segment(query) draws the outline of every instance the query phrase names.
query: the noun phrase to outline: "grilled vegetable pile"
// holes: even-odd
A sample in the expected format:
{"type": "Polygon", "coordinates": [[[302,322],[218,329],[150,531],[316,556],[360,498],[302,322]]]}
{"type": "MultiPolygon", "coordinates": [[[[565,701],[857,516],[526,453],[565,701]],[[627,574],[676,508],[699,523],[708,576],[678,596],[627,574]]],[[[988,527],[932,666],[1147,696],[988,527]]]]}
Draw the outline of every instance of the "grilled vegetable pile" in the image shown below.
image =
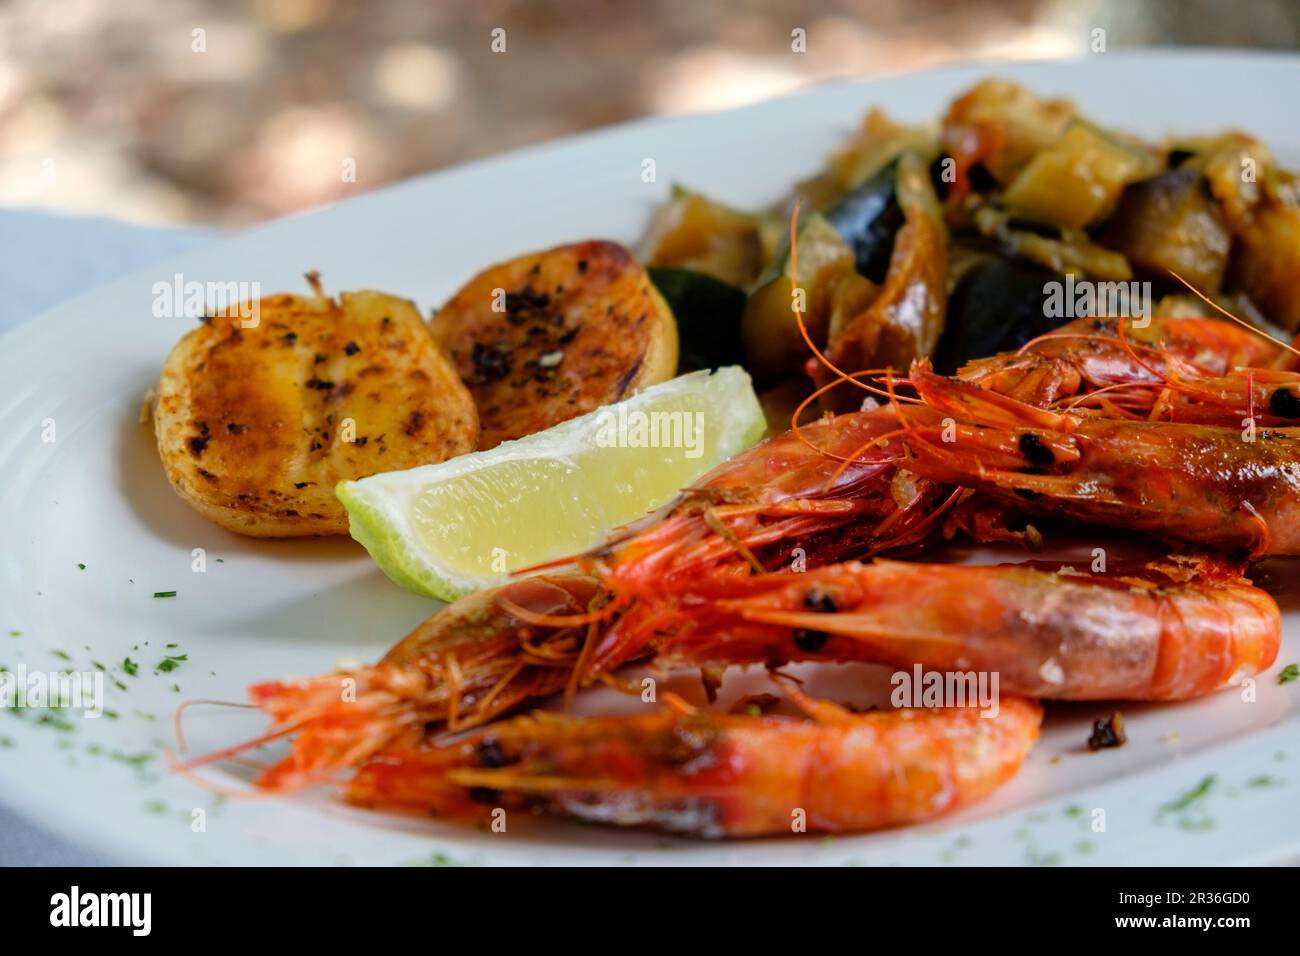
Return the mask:
{"type": "MultiPolygon", "coordinates": [[[[789,213],[799,203],[798,278],[804,322],[815,345],[846,374],[876,368],[904,369],[915,358],[931,358],[939,370],[949,374],[971,360],[1015,348],[1077,317],[1148,314],[1210,317],[1216,310],[1193,291],[1274,334],[1300,331],[1300,188],[1294,175],[1278,167],[1267,147],[1243,133],[1150,142],[1090,123],[1069,100],[1043,99],[1011,82],[989,79],[957,98],[935,126],[902,126],[875,109],[821,171],[768,210],[737,211],[679,186],[656,214],[640,250],[651,271],[670,266],[674,288],[688,287],[686,273],[729,286],[732,294],[711,293],[720,304],[744,299],[737,350],[726,358],[744,363],[772,398],[806,394],[807,372],[823,384],[835,375],[812,363],[791,308],[789,213]]],[[[728,304],[708,319],[712,331],[727,341],[736,306],[728,304]]],[[[822,399],[823,407],[841,408],[859,397],[836,392],[822,399]]],[[[682,339],[699,334],[693,317],[682,339]]]]}

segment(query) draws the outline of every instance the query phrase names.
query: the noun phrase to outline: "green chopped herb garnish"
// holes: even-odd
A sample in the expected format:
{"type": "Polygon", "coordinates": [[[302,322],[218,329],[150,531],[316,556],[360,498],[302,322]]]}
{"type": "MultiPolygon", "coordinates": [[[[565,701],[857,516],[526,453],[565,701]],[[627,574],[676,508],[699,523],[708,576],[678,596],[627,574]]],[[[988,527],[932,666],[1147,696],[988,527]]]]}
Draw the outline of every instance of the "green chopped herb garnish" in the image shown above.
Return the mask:
{"type": "Polygon", "coordinates": [[[126,674],[130,676],[138,676],[138,664],[128,657],[123,660],[123,669],[126,674]]]}
{"type": "Polygon", "coordinates": [[[78,568],[83,571],[86,569],[86,565],[83,563],[78,563],[78,568]]]}
{"type": "Polygon", "coordinates": [[[1034,866],[1058,866],[1062,863],[1061,855],[1056,852],[1042,852],[1032,845],[1026,848],[1025,856],[1028,863],[1034,866]]]}
{"type": "Polygon", "coordinates": [[[145,751],[134,754],[127,754],[121,751],[113,751],[110,755],[113,760],[133,766],[142,766],[153,760],[155,755],[153,753],[145,751]]]}
{"type": "Polygon", "coordinates": [[[1289,683],[1300,679],[1300,665],[1293,663],[1285,666],[1278,674],[1277,681],[1279,685],[1289,683]]]}
{"type": "Polygon", "coordinates": [[[37,724],[49,726],[56,730],[63,732],[71,732],[76,730],[76,725],[70,720],[54,709],[48,709],[40,715],[37,720],[37,724]]]}
{"type": "Polygon", "coordinates": [[[70,661],[71,657],[65,652],[61,650],[57,649],[51,652],[58,658],[65,661],[70,661]]]}
{"type": "Polygon", "coordinates": [[[177,668],[181,662],[188,660],[187,655],[169,655],[160,662],[157,668],[158,672],[170,672],[177,668]]]}
{"type": "Polygon", "coordinates": [[[174,589],[169,591],[156,591],[153,595],[154,598],[169,598],[174,597],[178,594],[174,589]]]}
{"type": "Polygon", "coordinates": [[[1160,807],[1163,812],[1180,812],[1186,810],[1209,793],[1217,779],[1216,775],[1212,774],[1202,779],[1198,784],[1175,800],[1160,807]]]}

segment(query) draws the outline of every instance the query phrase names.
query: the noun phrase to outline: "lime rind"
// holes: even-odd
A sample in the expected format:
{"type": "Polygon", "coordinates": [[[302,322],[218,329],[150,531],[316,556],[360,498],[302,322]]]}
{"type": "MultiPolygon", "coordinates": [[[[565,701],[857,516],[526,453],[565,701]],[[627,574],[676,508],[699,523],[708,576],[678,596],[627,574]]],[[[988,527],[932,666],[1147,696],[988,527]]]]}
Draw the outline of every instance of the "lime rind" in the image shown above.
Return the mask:
{"type": "Polygon", "coordinates": [[[383,506],[368,499],[369,495],[357,487],[356,481],[343,481],[336,488],[336,495],[348,511],[350,536],[365,548],[386,576],[397,585],[418,594],[449,601],[478,589],[478,582],[460,577],[446,568],[441,572],[433,565],[417,556],[410,537],[397,532],[393,523],[385,518],[383,506]]]}
{"type": "MultiPolygon", "coordinates": [[[[339,483],[335,493],[348,511],[350,535],[364,546],[389,579],[409,591],[448,601],[505,580],[507,575],[465,574],[450,566],[423,546],[413,529],[410,517],[411,504],[424,489],[512,461],[572,461],[584,458],[597,469],[600,453],[592,448],[598,415],[626,406],[629,411],[652,409],[693,396],[719,416],[721,424],[712,453],[703,456],[693,480],[759,440],[766,428],[764,415],[747,373],[735,366],[711,372],[695,372],[647,389],[621,403],[606,406],[533,435],[436,464],[339,483]]],[[[668,502],[680,491],[680,487],[665,488],[659,500],[643,502],[647,512],[668,502]]],[[[592,528],[593,544],[604,538],[613,528],[592,528]]],[[[538,556],[536,563],[565,555],[538,556]]]]}

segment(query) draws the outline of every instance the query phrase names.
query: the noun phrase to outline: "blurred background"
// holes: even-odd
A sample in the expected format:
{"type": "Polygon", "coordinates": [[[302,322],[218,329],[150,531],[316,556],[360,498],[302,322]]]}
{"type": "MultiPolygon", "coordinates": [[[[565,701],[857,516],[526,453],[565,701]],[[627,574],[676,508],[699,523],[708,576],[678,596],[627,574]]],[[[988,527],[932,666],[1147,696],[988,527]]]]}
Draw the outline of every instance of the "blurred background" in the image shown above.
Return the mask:
{"type": "Polygon", "coordinates": [[[245,225],[355,194],[412,175],[627,118],[737,106],[835,77],[903,71],[952,61],[1084,55],[1094,28],[1105,28],[1107,49],[1198,44],[1288,49],[1300,46],[1300,4],[1295,0],[1072,0],[1012,0],[972,3],[955,0],[805,0],[794,9],[778,0],[602,2],[598,0],[166,0],[0,0],[0,205],[106,215],[144,223],[245,225]],[[807,52],[791,52],[791,30],[806,30],[807,52]]]}

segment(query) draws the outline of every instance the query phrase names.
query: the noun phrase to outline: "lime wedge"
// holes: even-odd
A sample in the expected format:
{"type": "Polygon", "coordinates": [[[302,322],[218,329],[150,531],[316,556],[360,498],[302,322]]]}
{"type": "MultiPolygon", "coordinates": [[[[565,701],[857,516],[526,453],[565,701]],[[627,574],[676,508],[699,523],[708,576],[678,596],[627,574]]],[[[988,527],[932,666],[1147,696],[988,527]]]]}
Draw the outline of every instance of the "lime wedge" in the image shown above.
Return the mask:
{"type": "Polygon", "coordinates": [[[695,372],[644,390],[633,397],[518,440],[435,464],[338,483],[335,492],[349,513],[350,532],[395,583],[418,593],[447,600],[506,580],[510,571],[577,554],[604,541],[612,530],[664,504],[713,467],[756,442],[765,430],[764,416],[747,373],[735,366],[712,372],[695,372]]]}

